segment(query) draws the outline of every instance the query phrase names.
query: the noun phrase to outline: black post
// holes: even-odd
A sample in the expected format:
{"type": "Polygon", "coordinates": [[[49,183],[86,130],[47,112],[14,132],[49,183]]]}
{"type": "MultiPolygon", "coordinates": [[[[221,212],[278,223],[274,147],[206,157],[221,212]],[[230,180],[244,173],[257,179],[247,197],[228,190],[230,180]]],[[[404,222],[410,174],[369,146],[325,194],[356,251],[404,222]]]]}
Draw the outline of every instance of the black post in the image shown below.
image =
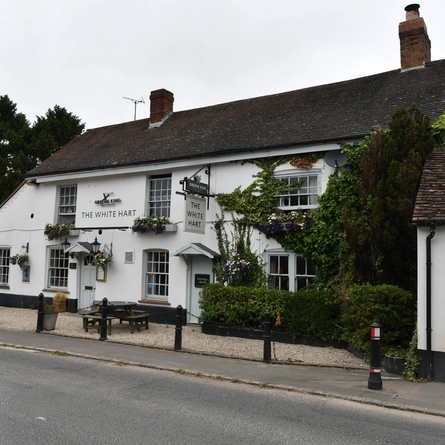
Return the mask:
{"type": "Polygon", "coordinates": [[[40,292],[38,299],[38,311],[37,324],[36,333],[40,333],[43,329],[43,324],[44,312],[43,308],[44,302],[44,294],[40,292]]]}
{"type": "Polygon", "coordinates": [[[381,390],[382,388],[381,368],[380,359],[380,325],[377,323],[373,323],[371,326],[371,352],[370,373],[368,381],[368,389],[377,390],[381,390]]]}
{"type": "Polygon", "coordinates": [[[100,336],[99,341],[103,341],[107,340],[107,325],[108,307],[107,305],[108,301],[106,297],[104,297],[102,301],[102,316],[101,321],[100,336]]]}
{"type": "Polygon", "coordinates": [[[266,309],[264,316],[264,346],[263,361],[268,362],[266,363],[271,363],[271,323],[270,312],[266,309]]]}
{"type": "Polygon", "coordinates": [[[181,305],[178,305],[177,308],[176,320],[175,339],[174,346],[174,350],[181,350],[182,348],[182,328],[183,310],[181,305]]]}

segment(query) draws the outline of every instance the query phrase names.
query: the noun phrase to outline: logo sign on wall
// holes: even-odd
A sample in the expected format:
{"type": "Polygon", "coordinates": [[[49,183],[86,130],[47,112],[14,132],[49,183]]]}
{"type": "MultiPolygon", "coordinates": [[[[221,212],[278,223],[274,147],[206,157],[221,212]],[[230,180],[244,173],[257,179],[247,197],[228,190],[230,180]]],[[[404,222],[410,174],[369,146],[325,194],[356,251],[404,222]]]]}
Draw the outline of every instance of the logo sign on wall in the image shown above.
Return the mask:
{"type": "Polygon", "coordinates": [[[202,234],[205,234],[206,212],[206,202],[205,198],[198,197],[190,195],[187,195],[185,201],[184,229],[185,232],[190,232],[202,234]]]}

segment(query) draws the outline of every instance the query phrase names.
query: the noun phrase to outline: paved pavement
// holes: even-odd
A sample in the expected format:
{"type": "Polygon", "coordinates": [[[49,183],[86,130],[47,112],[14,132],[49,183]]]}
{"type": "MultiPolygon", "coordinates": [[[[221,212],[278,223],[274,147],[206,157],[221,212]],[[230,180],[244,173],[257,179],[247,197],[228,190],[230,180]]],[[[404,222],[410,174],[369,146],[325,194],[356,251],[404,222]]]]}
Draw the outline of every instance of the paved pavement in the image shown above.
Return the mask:
{"type": "Polygon", "coordinates": [[[52,334],[5,330],[0,330],[0,346],[17,346],[48,352],[59,351],[86,358],[109,361],[117,361],[138,366],[173,371],[181,370],[191,374],[238,381],[256,385],[266,385],[278,388],[322,396],[338,398],[390,408],[428,414],[445,417],[445,383],[435,382],[412,383],[399,376],[382,373],[382,390],[368,390],[369,370],[351,370],[327,367],[309,366],[294,364],[268,364],[263,362],[229,358],[178,351],[160,349],[122,344],[113,342],[67,337],[52,334]]]}

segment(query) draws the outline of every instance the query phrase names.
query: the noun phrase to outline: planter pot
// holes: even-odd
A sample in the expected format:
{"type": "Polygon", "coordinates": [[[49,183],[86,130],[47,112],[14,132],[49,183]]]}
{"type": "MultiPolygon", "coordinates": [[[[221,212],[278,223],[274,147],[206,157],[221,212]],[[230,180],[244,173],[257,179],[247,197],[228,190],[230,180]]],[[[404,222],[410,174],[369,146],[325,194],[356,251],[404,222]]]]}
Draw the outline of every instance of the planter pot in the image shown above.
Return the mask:
{"type": "Polygon", "coordinates": [[[164,226],[166,227],[165,228],[164,232],[177,232],[178,226],[175,224],[168,224],[164,226]]]}
{"type": "Polygon", "coordinates": [[[43,330],[47,331],[54,330],[56,325],[58,314],[57,312],[52,312],[50,313],[44,313],[43,318],[43,330]]]}
{"type": "Polygon", "coordinates": [[[80,235],[80,230],[70,230],[68,234],[68,236],[72,237],[76,237],[80,235]]]}

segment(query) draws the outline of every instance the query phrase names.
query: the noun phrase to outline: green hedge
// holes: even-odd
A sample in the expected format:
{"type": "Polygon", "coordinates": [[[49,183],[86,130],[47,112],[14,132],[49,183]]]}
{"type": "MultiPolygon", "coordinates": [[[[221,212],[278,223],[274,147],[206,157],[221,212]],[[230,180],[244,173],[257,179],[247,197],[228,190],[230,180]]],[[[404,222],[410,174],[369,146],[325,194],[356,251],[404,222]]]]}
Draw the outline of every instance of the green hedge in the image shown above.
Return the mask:
{"type": "Polygon", "coordinates": [[[368,284],[349,288],[342,303],[342,316],[341,323],[344,329],[342,339],[354,346],[364,351],[370,351],[370,325],[376,321],[381,327],[381,351],[392,349],[407,349],[409,345],[415,327],[416,309],[415,297],[409,292],[394,286],[387,285],[373,286],[368,284]]]}
{"type": "Polygon", "coordinates": [[[416,311],[415,298],[412,294],[395,286],[383,285],[379,286],[363,285],[350,288],[341,302],[334,294],[325,291],[309,290],[291,292],[262,288],[224,286],[220,284],[211,284],[203,288],[200,301],[201,312],[200,321],[253,329],[263,329],[264,311],[269,310],[274,321],[279,316],[281,323],[272,327],[276,331],[287,333],[294,337],[305,335],[326,340],[331,339],[342,340],[365,352],[370,350],[370,326],[374,321],[381,325],[381,351],[408,348],[415,326],[416,311]]]}
{"type": "Polygon", "coordinates": [[[211,284],[203,288],[200,301],[201,313],[200,321],[204,322],[224,324],[239,327],[258,329],[263,329],[264,311],[269,310],[273,319],[277,319],[278,313],[281,324],[273,326],[275,331],[288,333],[294,337],[304,335],[324,339],[336,338],[336,329],[340,316],[340,304],[336,297],[330,293],[311,290],[306,290],[295,292],[291,292],[262,288],[240,287],[231,287],[218,284],[211,284]]]}

